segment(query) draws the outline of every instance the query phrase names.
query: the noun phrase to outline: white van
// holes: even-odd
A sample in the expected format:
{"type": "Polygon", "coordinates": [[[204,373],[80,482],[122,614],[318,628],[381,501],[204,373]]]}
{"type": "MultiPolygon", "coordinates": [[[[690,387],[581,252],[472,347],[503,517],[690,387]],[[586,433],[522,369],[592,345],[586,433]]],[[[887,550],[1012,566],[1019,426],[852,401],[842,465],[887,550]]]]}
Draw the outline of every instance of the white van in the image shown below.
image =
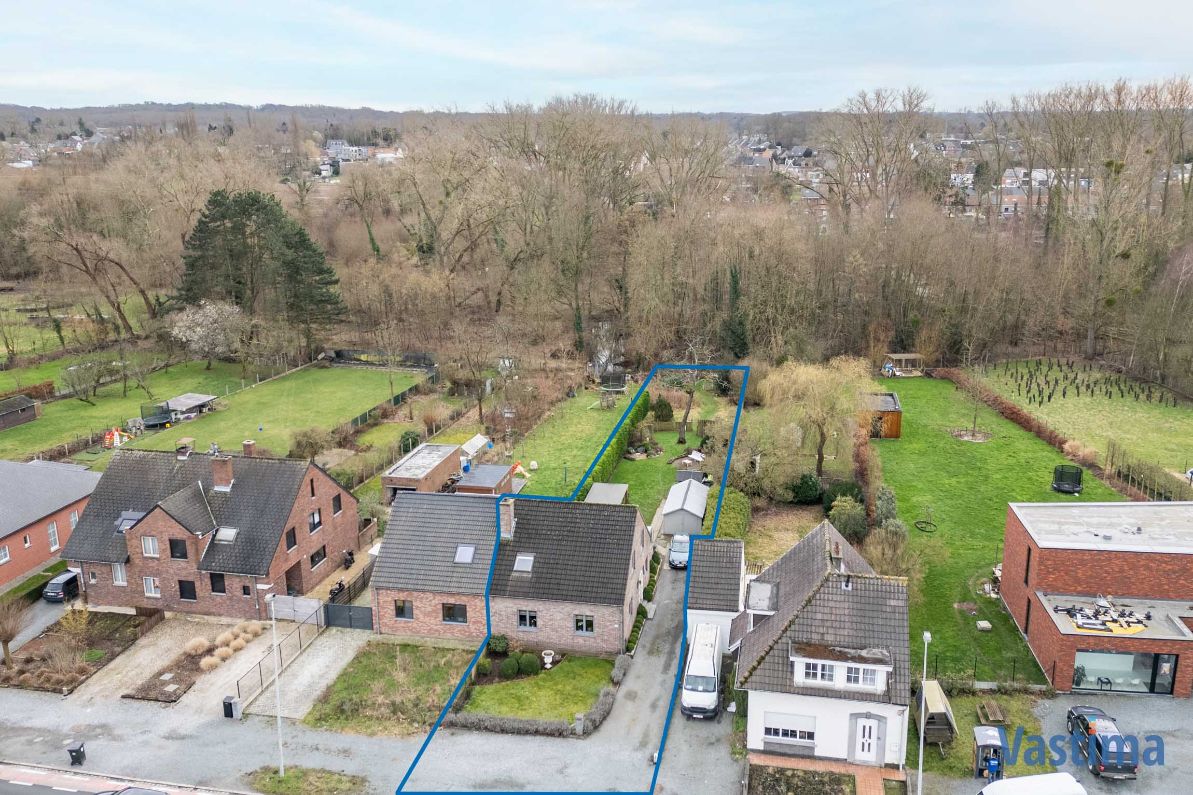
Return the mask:
{"type": "Polygon", "coordinates": [[[1087,791],[1069,772],[1060,772],[1047,774],[1010,778],[989,783],[979,791],[978,795],[1087,795],[1087,791]]]}
{"type": "Polygon", "coordinates": [[[680,699],[681,713],[688,717],[703,718],[714,718],[719,711],[720,673],[721,666],[719,637],[720,629],[716,624],[701,623],[697,626],[689,648],[680,699]]]}

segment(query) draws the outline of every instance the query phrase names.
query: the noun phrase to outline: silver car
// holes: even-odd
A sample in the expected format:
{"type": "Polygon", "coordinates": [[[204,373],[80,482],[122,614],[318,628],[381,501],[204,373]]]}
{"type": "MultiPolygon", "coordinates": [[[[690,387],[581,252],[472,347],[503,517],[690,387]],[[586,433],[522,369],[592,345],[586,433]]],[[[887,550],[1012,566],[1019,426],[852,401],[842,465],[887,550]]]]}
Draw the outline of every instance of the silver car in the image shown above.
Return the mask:
{"type": "Polygon", "coordinates": [[[675,535],[672,539],[669,550],[668,559],[669,566],[674,569],[686,569],[688,565],[690,545],[690,540],[688,535],[675,535]]]}

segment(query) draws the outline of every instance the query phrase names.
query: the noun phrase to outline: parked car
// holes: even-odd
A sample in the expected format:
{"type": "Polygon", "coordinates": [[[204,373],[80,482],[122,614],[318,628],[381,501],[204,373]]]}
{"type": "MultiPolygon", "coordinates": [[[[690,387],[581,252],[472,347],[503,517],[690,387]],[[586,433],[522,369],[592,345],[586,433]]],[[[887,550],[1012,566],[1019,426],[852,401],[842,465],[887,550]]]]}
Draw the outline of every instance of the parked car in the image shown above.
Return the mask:
{"type": "Polygon", "coordinates": [[[78,596],[79,590],[78,573],[71,571],[66,571],[56,576],[47,583],[43,589],[42,596],[46,601],[55,602],[63,602],[72,600],[78,596]]]}
{"type": "Polygon", "coordinates": [[[1010,778],[989,783],[979,791],[978,795],[1088,795],[1085,789],[1070,773],[1064,772],[1010,778]]]}
{"type": "Polygon", "coordinates": [[[1078,746],[1086,758],[1089,769],[1093,775],[1114,779],[1136,779],[1138,769],[1138,749],[1127,747],[1126,740],[1117,727],[1113,719],[1097,707],[1077,705],[1069,708],[1066,718],[1066,726],[1069,734],[1078,736],[1078,746]]]}
{"type": "Polygon", "coordinates": [[[688,535],[675,535],[672,539],[669,550],[668,559],[669,567],[673,569],[686,569],[688,565],[690,545],[690,540],[688,535]]]}
{"type": "Polygon", "coordinates": [[[714,624],[698,624],[689,648],[680,702],[681,714],[695,718],[715,718],[719,710],[720,673],[721,661],[719,650],[719,627],[714,624]]]}

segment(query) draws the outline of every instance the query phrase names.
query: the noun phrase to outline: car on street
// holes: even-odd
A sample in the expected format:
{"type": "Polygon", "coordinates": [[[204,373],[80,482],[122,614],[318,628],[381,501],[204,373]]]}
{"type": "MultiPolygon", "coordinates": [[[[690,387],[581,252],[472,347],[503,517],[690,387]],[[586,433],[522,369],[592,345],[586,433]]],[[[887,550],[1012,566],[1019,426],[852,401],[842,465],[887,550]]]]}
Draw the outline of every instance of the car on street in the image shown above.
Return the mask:
{"type": "Polygon", "coordinates": [[[1136,779],[1138,770],[1139,749],[1128,745],[1129,741],[1119,730],[1114,720],[1099,708],[1085,705],[1075,705],[1068,710],[1066,717],[1066,727],[1070,736],[1075,736],[1079,748],[1086,759],[1089,770],[1093,775],[1111,779],[1136,779]]]}
{"type": "Polygon", "coordinates": [[[43,589],[42,596],[46,601],[55,602],[63,602],[73,600],[79,594],[79,582],[77,573],[69,570],[56,576],[47,583],[43,589]]]}
{"type": "Polygon", "coordinates": [[[688,565],[690,546],[690,540],[688,535],[675,535],[672,539],[669,549],[668,558],[668,564],[671,569],[686,569],[688,565]]]}

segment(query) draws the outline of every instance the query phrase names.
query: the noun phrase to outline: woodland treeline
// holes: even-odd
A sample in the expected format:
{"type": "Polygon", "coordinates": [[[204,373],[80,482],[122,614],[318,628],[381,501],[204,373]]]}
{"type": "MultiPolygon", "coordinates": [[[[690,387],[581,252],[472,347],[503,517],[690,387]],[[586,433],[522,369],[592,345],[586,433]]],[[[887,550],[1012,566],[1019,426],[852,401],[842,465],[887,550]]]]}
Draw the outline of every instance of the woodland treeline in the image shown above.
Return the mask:
{"type": "MultiPolygon", "coordinates": [[[[150,324],[177,305],[185,247],[212,192],[260,191],[275,195],[334,267],[348,318],[320,329],[326,341],[395,350],[538,352],[577,358],[619,346],[631,360],[822,360],[845,353],[877,359],[887,350],[918,350],[935,363],[968,364],[1009,352],[1059,352],[1111,359],[1135,373],[1189,390],[1193,385],[1193,179],[1193,90],[1187,77],[1147,85],[1077,85],[1029,95],[970,114],[984,194],[1007,166],[1053,169],[1060,178],[1008,220],[984,208],[965,216],[947,181],[954,164],[932,149],[930,99],[917,89],[864,91],[808,125],[826,179],[809,186],[780,171],[745,175],[724,126],[698,118],[645,116],[623,101],[589,96],[558,98],[538,107],[509,105],[479,117],[434,116],[402,130],[396,143],[406,155],[393,164],[346,163],[336,184],[309,175],[323,136],[294,116],[290,124],[219,129],[183,124],[167,132],[141,130],[136,137],[0,178],[0,277],[45,292],[94,296],[126,328],[119,300],[132,294],[143,301],[150,324]],[[804,187],[822,200],[813,213],[804,187]]],[[[280,314],[261,338],[285,346],[293,319],[280,314]]]]}

